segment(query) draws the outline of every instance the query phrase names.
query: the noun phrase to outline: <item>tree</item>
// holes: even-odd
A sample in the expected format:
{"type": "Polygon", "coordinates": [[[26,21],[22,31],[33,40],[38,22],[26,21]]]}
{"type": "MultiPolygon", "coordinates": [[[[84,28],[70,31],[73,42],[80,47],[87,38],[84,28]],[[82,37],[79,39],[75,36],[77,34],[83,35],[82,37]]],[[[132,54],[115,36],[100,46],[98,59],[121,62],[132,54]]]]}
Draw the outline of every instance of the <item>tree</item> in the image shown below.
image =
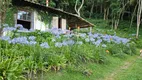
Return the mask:
{"type": "Polygon", "coordinates": [[[112,27],[114,27],[115,31],[117,29],[120,21],[120,17],[121,17],[123,12],[125,11],[125,7],[131,2],[128,0],[124,3],[121,2],[124,0],[119,1],[121,0],[116,0],[118,1],[112,1],[111,6],[112,13],[111,11],[112,17],[112,27]],[[122,5],[123,5],[123,6],[122,7],[122,5]]]}
{"type": "MultiPolygon", "coordinates": [[[[135,6],[133,11],[132,14],[131,18],[130,27],[131,29],[134,19],[135,18],[138,5],[138,3],[137,3],[133,6],[135,6]]],[[[135,2],[135,0],[131,0],[130,4],[133,5],[135,2]]]]}
{"type": "Polygon", "coordinates": [[[77,8],[79,1],[80,0],[76,0],[75,9],[76,12],[79,17],[80,15],[80,11],[84,4],[84,0],[82,0],[81,5],[77,8]]]}
{"type": "Polygon", "coordinates": [[[10,3],[11,5],[11,0],[0,0],[0,28],[2,28],[2,24],[3,24],[6,16],[6,12],[9,7],[10,3]]]}
{"type": "Polygon", "coordinates": [[[107,20],[108,18],[110,5],[110,0],[104,0],[103,5],[104,3],[104,20],[107,20]]]}
{"type": "Polygon", "coordinates": [[[90,1],[92,4],[90,11],[89,18],[91,18],[94,8],[95,4],[95,1],[92,0],[90,1]]]}
{"type": "Polygon", "coordinates": [[[138,0],[138,4],[137,17],[137,30],[136,37],[138,40],[139,32],[139,27],[141,22],[141,18],[142,8],[142,0],[138,0]]]}

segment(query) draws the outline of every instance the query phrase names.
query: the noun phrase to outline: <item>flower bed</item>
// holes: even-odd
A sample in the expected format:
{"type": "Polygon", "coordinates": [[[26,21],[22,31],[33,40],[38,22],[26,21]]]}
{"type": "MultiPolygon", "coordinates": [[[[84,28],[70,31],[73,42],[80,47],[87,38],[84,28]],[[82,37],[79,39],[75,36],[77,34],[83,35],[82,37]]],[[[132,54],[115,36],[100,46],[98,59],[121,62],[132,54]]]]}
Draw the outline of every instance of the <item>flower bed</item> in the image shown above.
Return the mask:
{"type": "MultiPolygon", "coordinates": [[[[125,58],[125,55],[128,54],[132,55],[136,53],[135,50],[135,46],[133,42],[130,39],[124,38],[119,37],[114,35],[110,35],[97,33],[82,33],[76,32],[78,33],[72,33],[69,31],[63,31],[59,29],[54,28],[47,31],[41,32],[43,31],[32,31],[27,33],[23,32],[18,32],[17,29],[9,29],[11,30],[12,30],[12,35],[10,36],[4,36],[0,38],[0,52],[1,50],[0,57],[0,73],[1,77],[5,79],[12,78],[14,79],[19,78],[21,79],[26,77],[27,78],[34,78],[31,76],[36,76],[37,73],[46,71],[51,70],[57,71],[62,69],[66,67],[68,67],[68,65],[78,65],[81,63],[94,62],[99,63],[103,63],[107,62],[107,56],[111,55],[116,57],[125,58]],[[2,73],[6,71],[6,74],[2,73]],[[69,33],[64,33],[64,32],[68,32],[69,33]]],[[[4,30],[8,30],[8,29],[4,29],[4,30]]]]}

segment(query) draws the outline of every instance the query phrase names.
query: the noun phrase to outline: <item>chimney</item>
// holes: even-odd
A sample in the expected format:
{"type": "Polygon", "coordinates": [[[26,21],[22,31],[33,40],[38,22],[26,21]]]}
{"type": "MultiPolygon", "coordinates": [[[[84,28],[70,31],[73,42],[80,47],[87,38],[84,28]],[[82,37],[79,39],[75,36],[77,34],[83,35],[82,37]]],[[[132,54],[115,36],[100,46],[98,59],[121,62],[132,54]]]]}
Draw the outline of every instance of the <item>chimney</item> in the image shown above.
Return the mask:
{"type": "Polygon", "coordinates": [[[48,6],[49,2],[49,0],[46,0],[46,6],[48,6]]]}

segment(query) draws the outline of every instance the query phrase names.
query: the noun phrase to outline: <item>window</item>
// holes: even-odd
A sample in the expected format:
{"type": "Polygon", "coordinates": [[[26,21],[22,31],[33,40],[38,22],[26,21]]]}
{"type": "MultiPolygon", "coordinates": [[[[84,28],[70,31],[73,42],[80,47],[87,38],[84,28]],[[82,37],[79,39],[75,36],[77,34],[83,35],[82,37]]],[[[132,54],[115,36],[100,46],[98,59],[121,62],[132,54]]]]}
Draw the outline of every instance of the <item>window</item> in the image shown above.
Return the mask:
{"type": "Polygon", "coordinates": [[[17,19],[20,20],[32,21],[31,20],[31,13],[30,12],[22,11],[18,11],[17,19]]]}
{"type": "Polygon", "coordinates": [[[17,24],[19,24],[23,25],[23,27],[27,29],[31,29],[31,21],[32,23],[31,18],[31,13],[30,12],[22,11],[18,11],[17,16],[17,24]]]}

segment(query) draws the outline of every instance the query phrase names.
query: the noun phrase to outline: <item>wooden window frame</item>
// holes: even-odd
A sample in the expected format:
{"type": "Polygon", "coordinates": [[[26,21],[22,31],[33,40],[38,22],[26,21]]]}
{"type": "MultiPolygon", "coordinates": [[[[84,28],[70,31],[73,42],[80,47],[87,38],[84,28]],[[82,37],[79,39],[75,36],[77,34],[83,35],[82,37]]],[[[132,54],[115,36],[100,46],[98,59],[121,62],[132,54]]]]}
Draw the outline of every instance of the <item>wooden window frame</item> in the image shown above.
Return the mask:
{"type": "MultiPolygon", "coordinates": [[[[18,9],[17,16],[17,20],[19,20],[28,22],[32,22],[32,12],[25,10],[20,9],[19,11],[18,9]],[[18,14],[20,11],[29,12],[30,14],[30,20],[20,19],[18,19],[18,14]]],[[[26,17],[27,19],[27,16],[26,17]]]]}

